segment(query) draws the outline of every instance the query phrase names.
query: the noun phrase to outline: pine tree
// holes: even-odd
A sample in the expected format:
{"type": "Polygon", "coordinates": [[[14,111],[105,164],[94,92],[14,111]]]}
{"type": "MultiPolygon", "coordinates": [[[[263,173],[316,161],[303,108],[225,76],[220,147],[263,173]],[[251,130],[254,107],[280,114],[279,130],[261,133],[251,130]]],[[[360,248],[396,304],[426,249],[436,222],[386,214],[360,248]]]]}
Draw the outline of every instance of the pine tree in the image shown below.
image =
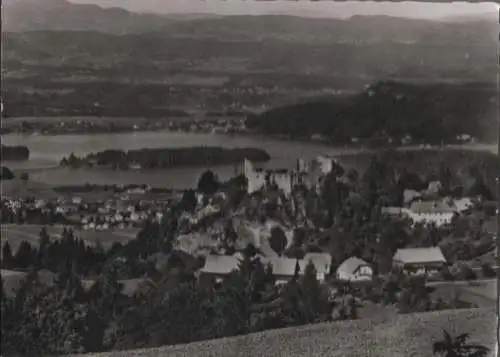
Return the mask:
{"type": "Polygon", "coordinates": [[[43,227],[39,235],[40,240],[39,245],[39,249],[37,255],[37,260],[36,265],[38,269],[45,268],[49,268],[43,264],[46,263],[47,252],[50,245],[50,238],[47,231],[45,227],[43,227]]]}
{"type": "Polygon", "coordinates": [[[36,261],[36,253],[31,246],[27,241],[23,241],[19,246],[15,256],[15,263],[17,267],[23,268],[27,268],[31,266],[33,266],[36,261]]]}
{"type": "Polygon", "coordinates": [[[14,258],[12,254],[12,250],[10,245],[8,241],[5,241],[2,248],[2,268],[5,269],[10,269],[14,268],[14,258]]]}

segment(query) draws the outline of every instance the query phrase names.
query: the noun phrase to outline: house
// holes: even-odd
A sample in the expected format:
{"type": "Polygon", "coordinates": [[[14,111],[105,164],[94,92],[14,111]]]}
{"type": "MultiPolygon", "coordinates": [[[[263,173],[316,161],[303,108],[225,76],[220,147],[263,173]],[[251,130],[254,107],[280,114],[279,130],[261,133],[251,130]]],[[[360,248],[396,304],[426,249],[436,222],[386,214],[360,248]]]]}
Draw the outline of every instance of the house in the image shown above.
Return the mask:
{"type": "Polygon", "coordinates": [[[312,262],[316,270],[316,277],[320,283],[324,281],[329,272],[330,266],[329,260],[324,256],[311,254],[308,258],[304,257],[304,259],[296,259],[274,256],[276,257],[265,257],[261,258],[261,262],[265,265],[270,265],[272,268],[273,274],[276,280],[277,284],[284,284],[292,279],[295,275],[298,268],[298,275],[302,277],[305,273],[307,265],[312,262]]]}
{"type": "Polygon", "coordinates": [[[455,206],[452,201],[446,200],[440,200],[436,201],[423,201],[413,202],[410,206],[410,210],[416,213],[453,213],[457,212],[457,208],[455,206]]]}
{"type": "Polygon", "coordinates": [[[431,272],[434,272],[442,268],[447,262],[439,247],[426,247],[424,248],[406,248],[397,250],[393,258],[393,266],[403,270],[414,275],[425,275],[431,272]]]}
{"type": "Polygon", "coordinates": [[[337,279],[345,281],[359,282],[362,281],[371,281],[373,276],[373,269],[368,263],[361,259],[356,257],[351,257],[346,260],[337,268],[336,275],[337,279]]]}
{"type": "Polygon", "coordinates": [[[331,264],[332,259],[330,253],[307,253],[304,257],[299,263],[301,271],[305,271],[306,266],[311,262],[312,262],[316,270],[317,276],[318,281],[324,281],[330,272],[331,264]]]}
{"type": "Polygon", "coordinates": [[[451,202],[444,200],[438,201],[421,201],[413,202],[410,206],[410,208],[405,210],[406,214],[412,219],[414,223],[423,223],[434,224],[438,227],[445,225],[450,224],[457,213],[457,207],[451,202]]]}
{"type": "Polygon", "coordinates": [[[200,273],[202,275],[209,275],[215,277],[216,279],[220,279],[225,277],[235,270],[238,270],[240,260],[238,256],[234,255],[230,256],[218,255],[207,255],[204,266],[201,268],[200,273]]]}
{"type": "Polygon", "coordinates": [[[424,213],[420,213],[414,212],[410,210],[405,211],[408,216],[413,222],[415,224],[419,223],[428,224],[433,224],[437,227],[440,227],[451,224],[453,219],[457,215],[452,212],[446,212],[442,213],[436,212],[424,213]]]}
{"type": "MultiPolygon", "coordinates": [[[[304,259],[300,260],[275,256],[276,257],[267,257],[260,255],[256,255],[264,266],[271,266],[273,274],[276,280],[277,284],[284,284],[294,277],[297,269],[299,276],[304,275],[306,266],[311,262],[315,265],[317,272],[317,278],[321,283],[328,273],[330,268],[329,263],[325,265],[326,258],[320,255],[316,256],[310,255],[308,260],[304,259]]],[[[209,275],[218,279],[224,278],[233,271],[238,269],[242,255],[238,253],[232,256],[214,255],[207,255],[205,264],[200,271],[200,275],[209,275]]]]}
{"type": "Polygon", "coordinates": [[[298,261],[299,263],[299,269],[300,267],[299,275],[303,275],[305,266],[300,266],[299,260],[295,259],[281,257],[275,256],[277,257],[266,257],[260,261],[265,265],[271,265],[272,269],[277,284],[284,284],[293,278],[295,273],[298,261]]]}

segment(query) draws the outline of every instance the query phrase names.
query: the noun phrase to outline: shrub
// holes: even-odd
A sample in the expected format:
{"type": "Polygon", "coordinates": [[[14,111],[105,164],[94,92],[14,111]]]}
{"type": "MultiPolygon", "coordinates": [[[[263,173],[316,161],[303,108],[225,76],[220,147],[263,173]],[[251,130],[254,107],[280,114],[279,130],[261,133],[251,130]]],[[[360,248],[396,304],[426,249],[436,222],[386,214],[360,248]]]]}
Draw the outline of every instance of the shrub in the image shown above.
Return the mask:
{"type": "Polygon", "coordinates": [[[485,278],[493,278],[497,276],[497,272],[496,271],[490,264],[486,263],[482,265],[482,273],[485,278]]]}
{"type": "Polygon", "coordinates": [[[469,266],[465,265],[460,268],[460,270],[459,275],[460,279],[467,280],[473,280],[477,279],[477,275],[476,274],[469,266]]]}

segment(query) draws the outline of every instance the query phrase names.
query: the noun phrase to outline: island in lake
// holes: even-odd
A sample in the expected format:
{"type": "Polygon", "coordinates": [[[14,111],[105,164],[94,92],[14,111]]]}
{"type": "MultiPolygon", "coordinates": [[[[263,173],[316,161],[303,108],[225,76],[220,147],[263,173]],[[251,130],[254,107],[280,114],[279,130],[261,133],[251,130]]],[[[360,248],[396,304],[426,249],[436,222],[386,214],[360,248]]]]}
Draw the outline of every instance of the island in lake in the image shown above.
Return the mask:
{"type": "Polygon", "coordinates": [[[29,159],[30,152],[28,148],[25,146],[11,146],[1,145],[1,157],[2,161],[25,161],[29,159]]]}
{"type": "Polygon", "coordinates": [[[73,153],[61,160],[60,165],[73,168],[93,167],[118,169],[122,170],[137,169],[158,169],[188,167],[228,165],[237,163],[247,159],[254,162],[265,162],[270,160],[270,155],[264,150],[256,148],[241,148],[231,149],[219,147],[192,147],[188,148],[146,148],[126,151],[120,150],[107,150],[89,154],[83,157],[77,157],[73,153]]]}

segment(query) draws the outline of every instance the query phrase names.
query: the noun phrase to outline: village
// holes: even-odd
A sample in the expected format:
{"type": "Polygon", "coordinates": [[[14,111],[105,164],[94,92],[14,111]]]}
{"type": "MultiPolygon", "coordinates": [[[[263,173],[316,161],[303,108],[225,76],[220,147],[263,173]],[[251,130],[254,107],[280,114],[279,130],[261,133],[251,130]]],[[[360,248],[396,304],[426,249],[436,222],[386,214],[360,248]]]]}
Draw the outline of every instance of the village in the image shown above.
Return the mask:
{"type": "MultiPolygon", "coordinates": [[[[203,257],[204,264],[196,268],[196,274],[220,281],[238,269],[244,251],[250,246],[263,264],[270,267],[278,285],[283,285],[304,273],[311,262],[319,282],[330,285],[335,292],[336,282],[341,281],[358,286],[369,285],[389,275],[396,269],[412,276],[420,276],[430,281],[447,283],[448,280],[490,279],[494,266],[493,255],[494,243],[493,230],[484,230],[483,223],[495,213],[486,209],[484,197],[469,188],[470,194],[442,196],[442,184],[437,180],[429,182],[426,189],[403,188],[401,205],[379,205],[380,217],[387,225],[404,223],[407,233],[426,230],[426,235],[436,235],[434,239],[425,238],[423,242],[399,245],[388,263],[381,264],[374,255],[354,247],[350,256],[331,251],[347,244],[332,248],[331,232],[335,228],[322,227],[320,221],[311,213],[320,207],[328,181],[332,179],[346,189],[352,186],[354,178],[345,172],[337,157],[320,156],[308,163],[299,158],[294,169],[265,170],[256,168],[248,159],[240,164],[235,179],[244,177],[244,185],[236,186],[243,190],[240,203],[235,207],[230,201],[233,193],[227,189],[190,191],[191,201],[178,217],[176,233],[172,245],[173,251],[196,259],[203,257]],[[456,225],[477,226],[475,238],[456,237],[456,225]],[[461,249],[476,252],[465,256],[455,251],[461,249]],[[489,261],[481,261],[485,257],[489,257],[489,261]]],[[[138,232],[148,223],[163,224],[171,215],[172,207],[186,200],[186,192],[172,192],[162,195],[152,194],[150,186],[129,188],[121,187],[120,193],[103,200],[89,201],[84,199],[85,195],[68,195],[53,200],[8,198],[2,197],[1,219],[3,223],[18,225],[60,225],[73,228],[77,238],[80,232],[99,231],[104,234],[131,228],[138,232]]],[[[123,279],[131,296],[143,290],[146,278],[123,279]]],[[[169,253],[155,252],[153,261],[168,262],[169,253]]],[[[14,274],[2,269],[3,280],[27,275],[21,271],[14,274]]],[[[12,284],[10,295],[20,286],[20,281],[12,284]]],[[[482,300],[489,304],[494,301],[491,295],[482,300]]],[[[469,294],[473,301],[477,301],[477,294],[469,294]]],[[[379,243],[380,237],[372,244],[379,243]]]]}

